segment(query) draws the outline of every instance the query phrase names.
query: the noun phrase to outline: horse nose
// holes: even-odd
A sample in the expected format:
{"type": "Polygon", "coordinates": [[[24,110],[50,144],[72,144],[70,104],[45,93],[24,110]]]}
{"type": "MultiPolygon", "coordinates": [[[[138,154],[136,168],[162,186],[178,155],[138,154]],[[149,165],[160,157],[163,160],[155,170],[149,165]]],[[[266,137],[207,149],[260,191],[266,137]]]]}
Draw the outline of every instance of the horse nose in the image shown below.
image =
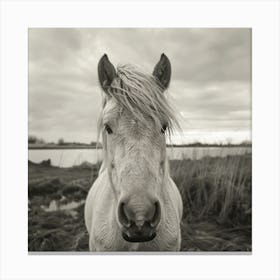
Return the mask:
{"type": "Polygon", "coordinates": [[[137,199],[121,200],[118,206],[118,220],[122,227],[122,236],[126,241],[131,242],[146,242],[150,241],[156,237],[156,230],[161,218],[161,208],[159,200],[155,200],[152,203],[149,199],[137,199]]]}
{"type": "Polygon", "coordinates": [[[144,226],[145,224],[153,228],[156,228],[160,221],[161,215],[161,208],[160,203],[157,199],[153,200],[145,199],[124,199],[120,201],[118,208],[118,219],[121,225],[127,228],[134,226],[140,231],[144,226]]]}

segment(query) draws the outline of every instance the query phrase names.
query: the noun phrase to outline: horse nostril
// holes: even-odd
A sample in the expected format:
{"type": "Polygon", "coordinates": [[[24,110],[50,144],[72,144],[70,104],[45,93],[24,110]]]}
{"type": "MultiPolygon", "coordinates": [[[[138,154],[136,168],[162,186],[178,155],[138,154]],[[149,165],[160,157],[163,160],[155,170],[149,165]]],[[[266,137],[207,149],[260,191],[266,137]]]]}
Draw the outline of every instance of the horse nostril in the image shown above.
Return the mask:
{"type": "Polygon", "coordinates": [[[156,201],[154,205],[155,209],[154,214],[154,216],[153,216],[151,221],[150,224],[152,227],[156,227],[159,224],[161,216],[161,207],[159,201],[156,201]]]}
{"type": "Polygon", "coordinates": [[[155,229],[158,225],[160,221],[161,217],[161,206],[158,200],[154,203],[152,203],[147,200],[144,204],[142,200],[140,205],[139,201],[138,204],[133,201],[126,199],[127,200],[122,199],[119,203],[117,213],[117,217],[119,224],[127,229],[139,231],[139,232],[145,230],[147,226],[155,229]]]}
{"type": "Polygon", "coordinates": [[[119,221],[123,226],[127,227],[127,228],[131,226],[131,223],[127,216],[127,215],[125,211],[125,203],[123,202],[119,204],[118,211],[118,217],[119,221]]]}

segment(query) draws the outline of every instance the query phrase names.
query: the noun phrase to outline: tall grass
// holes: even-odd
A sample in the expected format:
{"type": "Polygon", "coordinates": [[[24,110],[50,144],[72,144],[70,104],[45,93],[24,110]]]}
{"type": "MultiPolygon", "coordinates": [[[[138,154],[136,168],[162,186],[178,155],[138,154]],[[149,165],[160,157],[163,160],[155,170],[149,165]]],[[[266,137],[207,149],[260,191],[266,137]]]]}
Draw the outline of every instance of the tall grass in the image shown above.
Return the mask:
{"type": "Polygon", "coordinates": [[[184,207],[182,226],[183,244],[182,250],[190,250],[190,243],[194,246],[191,250],[206,250],[217,251],[224,250],[251,251],[251,155],[244,155],[242,156],[232,156],[215,158],[205,157],[200,160],[190,160],[184,159],[180,161],[172,161],[170,165],[172,177],[179,189],[182,196],[184,207]],[[193,239],[187,243],[188,238],[193,239]],[[200,247],[197,243],[201,243],[200,247]]]}
{"type": "MultiPolygon", "coordinates": [[[[195,160],[184,159],[180,160],[171,160],[170,165],[170,172],[182,196],[184,208],[181,226],[182,240],[181,251],[251,251],[251,155],[242,155],[212,158],[208,157],[195,160]]],[[[59,168],[29,163],[29,213],[28,217],[29,247],[29,251],[75,251],[88,250],[88,236],[84,224],[83,205],[76,209],[76,215],[72,216],[67,211],[45,212],[41,205],[48,206],[52,200],[68,202],[84,200],[92,183],[96,179],[100,163],[91,167],[87,164],[69,168],[59,168]]]]}

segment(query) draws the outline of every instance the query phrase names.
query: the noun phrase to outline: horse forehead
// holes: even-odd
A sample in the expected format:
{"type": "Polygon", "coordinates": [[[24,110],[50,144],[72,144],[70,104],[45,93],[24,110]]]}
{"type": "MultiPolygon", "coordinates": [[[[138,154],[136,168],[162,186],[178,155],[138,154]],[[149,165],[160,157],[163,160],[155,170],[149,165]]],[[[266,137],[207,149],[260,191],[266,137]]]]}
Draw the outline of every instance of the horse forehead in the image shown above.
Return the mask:
{"type": "Polygon", "coordinates": [[[118,105],[115,100],[109,100],[111,101],[107,102],[103,110],[103,116],[107,118],[119,118],[117,119],[125,124],[130,125],[141,126],[141,125],[145,126],[149,122],[152,126],[153,121],[151,117],[143,115],[141,117],[141,113],[138,113],[137,116],[132,112],[125,110],[118,105]]]}
{"type": "Polygon", "coordinates": [[[131,113],[127,113],[127,114],[124,112],[121,117],[120,125],[121,125],[123,129],[127,129],[129,133],[129,131],[133,132],[137,134],[138,133],[143,134],[143,131],[147,132],[145,133],[148,134],[154,134],[156,125],[154,121],[151,117],[145,116],[144,115],[142,119],[138,118],[132,114],[131,113]]]}
{"type": "Polygon", "coordinates": [[[146,135],[151,135],[155,134],[155,130],[156,126],[155,122],[151,116],[146,116],[140,112],[131,112],[126,110],[119,106],[117,102],[113,99],[110,99],[106,104],[103,110],[103,119],[105,122],[109,122],[113,120],[117,120],[123,131],[127,131],[128,134],[143,134],[144,129],[146,135]]]}

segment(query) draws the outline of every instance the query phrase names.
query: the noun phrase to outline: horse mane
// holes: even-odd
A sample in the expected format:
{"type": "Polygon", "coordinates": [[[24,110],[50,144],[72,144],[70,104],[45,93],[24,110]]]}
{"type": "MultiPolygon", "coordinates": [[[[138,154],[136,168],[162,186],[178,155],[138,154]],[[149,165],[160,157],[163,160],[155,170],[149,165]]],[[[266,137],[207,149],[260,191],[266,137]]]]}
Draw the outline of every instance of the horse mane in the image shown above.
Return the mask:
{"type": "MultiPolygon", "coordinates": [[[[174,111],[168,102],[163,89],[155,77],[150,74],[145,73],[141,71],[136,67],[131,65],[123,65],[117,67],[117,75],[110,87],[106,90],[106,94],[115,99],[121,110],[124,110],[129,112],[139,121],[148,125],[151,117],[155,123],[156,127],[159,132],[164,124],[167,126],[167,134],[170,136],[175,127],[180,127],[175,117],[174,111]]],[[[103,127],[102,119],[104,118],[102,112],[99,119],[99,133],[102,131],[103,127]]],[[[103,109],[106,104],[106,98],[103,98],[103,109]]]]}

